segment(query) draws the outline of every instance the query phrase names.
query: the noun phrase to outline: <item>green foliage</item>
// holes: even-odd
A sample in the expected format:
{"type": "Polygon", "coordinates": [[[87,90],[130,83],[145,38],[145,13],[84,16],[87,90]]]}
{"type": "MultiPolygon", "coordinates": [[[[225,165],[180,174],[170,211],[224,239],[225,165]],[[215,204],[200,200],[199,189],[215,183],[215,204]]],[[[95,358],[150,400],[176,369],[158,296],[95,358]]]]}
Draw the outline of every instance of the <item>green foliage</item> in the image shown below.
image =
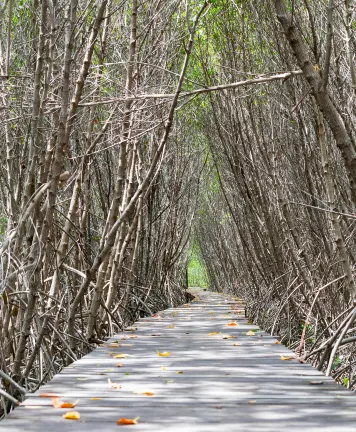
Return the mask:
{"type": "Polygon", "coordinates": [[[197,287],[208,288],[208,279],[205,266],[200,256],[200,251],[198,245],[194,244],[190,252],[190,256],[188,264],[188,287],[197,287]]]}

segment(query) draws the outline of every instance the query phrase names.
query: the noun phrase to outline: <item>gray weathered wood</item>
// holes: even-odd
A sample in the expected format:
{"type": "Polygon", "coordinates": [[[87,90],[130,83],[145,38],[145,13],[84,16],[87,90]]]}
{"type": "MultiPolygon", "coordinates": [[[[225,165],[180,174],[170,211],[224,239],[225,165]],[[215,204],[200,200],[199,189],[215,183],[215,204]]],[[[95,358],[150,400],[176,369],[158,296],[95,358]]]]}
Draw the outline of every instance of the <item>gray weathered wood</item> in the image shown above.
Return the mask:
{"type": "Polygon", "coordinates": [[[237,302],[220,294],[201,292],[198,299],[189,305],[164,311],[156,318],[144,318],[133,326],[132,330],[116,335],[94,351],[65,369],[37,392],[28,396],[25,402],[0,423],[0,430],[10,432],[37,431],[113,431],[120,427],[115,422],[122,417],[131,418],[140,417],[138,425],[124,426],[137,431],[158,431],[173,432],[177,431],[208,432],[221,428],[232,431],[270,432],[279,430],[298,431],[325,431],[350,432],[356,429],[356,400],[354,394],[343,388],[308,364],[301,363],[297,360],[282,361],[280,356],[294,355],[271,336],[259,331],[253,336],[246,335],[247,331],[259,329],[245,319],[242,304],[237,315],[231,307],[237,302]],[[76,409],[81,415],[80,421],[64,420],[61,415],[69,410],[53,408],[51,399],[39,397],[43,393],[56,393],[64,400],[73,402],[79,399],[76,409]],[[121,390],[109,388],[108,378],[113,382],[122,384],[121,390]],[[156,350],[172,352],[169,357],[159,357],[156,350]],[[128,354],[128,358],[113,358],[120,353],[128,354]],[[230,327],[226,324],[235,320],[239,326],[230,327]],[[146,391],[155,392],[153,396],[138,394],[146,391]],[[224,339],[222,335],[231,335],[235,338],[224,339]],[[121,347],[109,346],[114,342],[119,343],[121,347]],[[218,335],[207,335],[217,331],[218,335]]]}

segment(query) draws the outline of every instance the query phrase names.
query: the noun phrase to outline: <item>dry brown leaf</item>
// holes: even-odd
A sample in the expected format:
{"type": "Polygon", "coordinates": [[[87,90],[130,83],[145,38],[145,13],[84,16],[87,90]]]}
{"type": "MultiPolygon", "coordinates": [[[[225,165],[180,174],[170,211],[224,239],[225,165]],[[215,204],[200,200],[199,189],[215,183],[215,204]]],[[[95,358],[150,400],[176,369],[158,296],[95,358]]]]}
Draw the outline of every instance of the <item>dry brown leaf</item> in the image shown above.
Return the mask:
{"type": "Polygon", "coordinates": [[[75,408],[75,407],[79,401],[79,398],[76,402],[72,403],[68,402],[63,402],[59,399],[57,397],[53,397],[52,399],[52,403],[55,408],[75,408]]]}
{"type": "Polygon", "coordinates": [[[158,356],[165,357],[167,357],[171,355],[171,352],[161,352],[157,350],[158,356]]]}
{"type": "Polygon", "coordinates": [[[74,420],[79,420],[80,418],[80,413],[76,411],[70,411],[63,415],[64,420],[65,419],[74,420]]]}
{"type": "Polygon", "coordinates": [[[117,419],[117,424],[120,425],[134,425],[138,423],[139,416],[134,419],[122,418],[118,420],[117,419]]]}
{"type": "Polygon", "coordinates": [[[117,367],[122,367],[123,366],[120,362],[119,364],[118,362],[117,367]]]}
{"type": "Polygon", "coordinates": [[[109,377],[108,381],[109,387],[117,389],[120,389],[121,387],[121,385],[117,383],[113,383],[109,377]]]}
{"type": "Polygon", "coordinates": [[[183,374],[185,372],[183,371],[178,371],[175,373],[179,374],[183,374]]]}
{"type": "Polygon", "coordinates": [[[223,339],[231,339],[236,338],[236,336],[230,335],[226,335],[224,334],[222,335],[223,339]]]}
{"type": "Polygon", "coordinates": [[[255,404],[256,402],[256,400],[252,400],[248,401],[248,404],[255,404]]]}

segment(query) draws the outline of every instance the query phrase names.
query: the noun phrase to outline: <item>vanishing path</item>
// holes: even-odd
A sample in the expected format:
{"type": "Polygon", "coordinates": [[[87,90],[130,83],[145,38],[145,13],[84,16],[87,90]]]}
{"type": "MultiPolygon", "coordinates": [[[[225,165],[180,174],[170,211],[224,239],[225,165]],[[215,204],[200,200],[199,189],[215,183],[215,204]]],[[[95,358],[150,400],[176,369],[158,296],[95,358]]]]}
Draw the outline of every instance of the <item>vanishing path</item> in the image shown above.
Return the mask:
{"type": "Polygon", "coordinates": [[[8,432],[41,431],[72,431],[99,432],[114,431],[127,428],[134,431],[167,432],[189,431],[194,432],[240,431],[244,432],[309,431],[356,431],[356,400],[353,394],[323,375],[308,364],[302,364],[295,360],[281,360],[281,356],[292,356],[289,350],[245,319],[242,305],[225,296],[203,291],[197,300],[189,305],[167,310],[154,317],[142,319],[134,326],[133,331],[119,334],[94,351],[65,369],[35,394],[31,394],[25,402],[0,423],[0,430],[8,432]],[[64,402],[79,400],[75,409],[81,416],[78,421],[64,419],[62,414],[72,410],[53,408],[51,399],[39,396],[44,393],[59,394],[64,402]],[[121,418],[135,418],[139,416],[138,425],[120,426],[115,423],[121,418]],[[121,385],[121,389],[109,388],[108,379],[121,385]],[[165,357],[158,356],[157,350],[172,353],[165,357]],[[127,358],[122,358],[117,354],[128,354],[127,358]],[[229,326],[232,320],[239,324],[229,326]],[[155,393],[149,397],[145,392],[155,393]]]}

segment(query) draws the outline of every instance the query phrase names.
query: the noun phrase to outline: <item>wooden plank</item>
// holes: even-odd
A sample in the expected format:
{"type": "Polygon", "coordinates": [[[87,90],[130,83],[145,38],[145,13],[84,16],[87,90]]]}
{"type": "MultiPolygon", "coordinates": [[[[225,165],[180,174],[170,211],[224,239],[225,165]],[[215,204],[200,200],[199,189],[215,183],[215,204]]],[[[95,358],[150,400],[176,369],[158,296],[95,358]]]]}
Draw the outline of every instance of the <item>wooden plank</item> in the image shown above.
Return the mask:
{"type": "Polygon", "coordinates": [[[202,292],[199,299],[188,306],[168,309],[151,317],[142,319],[133,325],[131,331],[125,331],[108,340],[94,351],[66,368],[38,391],[28,396],[25,402],[0,423],[0,431],[14,432],[56,430],[65,431],[98,431],[103,432],[117,430],[116,420],[121,417],[134,418],[140,415],[139,424],[131,426],[136,431],[178,431],[209,432],[221,427],[232,430],[268,432],[279,430],[300,431],[302,427],[309,431],[329,431],[346,432],[354,430],[356,418],[356,400],[354,394],[321,373],[308,364],[301,363],[297,360],[281,361],[281,356],[287,357],[293,355],[289,350],[245,318],[242,302],[235,308],[236,302],[230,298],[216,293],[202,292]],[[81,418],[78,422],[62,419],[65,410],[52,408],[51,399],[39,397],[41,393],[55,393],[67,401],[79,400],[76,410],[80,412],[81,418]],[[121,389],[114,389],[109,386],[108,379],[121,385],[121,389]],[[172,353],[166,357],[160,357],[156,351],[172,353]],[[254,336],[246,335],[251,330],[256,331],[254,336]],[[146,396],[143,392],[153,392],[154,396],[146,396]],[[237,322],[237,326],[227,326],[232,322],[237,322]],[[126,354],[127,358],[120,358],[120,354],[126,354]],[[228,335],[234,338],[224,339],[228,335]]]}

